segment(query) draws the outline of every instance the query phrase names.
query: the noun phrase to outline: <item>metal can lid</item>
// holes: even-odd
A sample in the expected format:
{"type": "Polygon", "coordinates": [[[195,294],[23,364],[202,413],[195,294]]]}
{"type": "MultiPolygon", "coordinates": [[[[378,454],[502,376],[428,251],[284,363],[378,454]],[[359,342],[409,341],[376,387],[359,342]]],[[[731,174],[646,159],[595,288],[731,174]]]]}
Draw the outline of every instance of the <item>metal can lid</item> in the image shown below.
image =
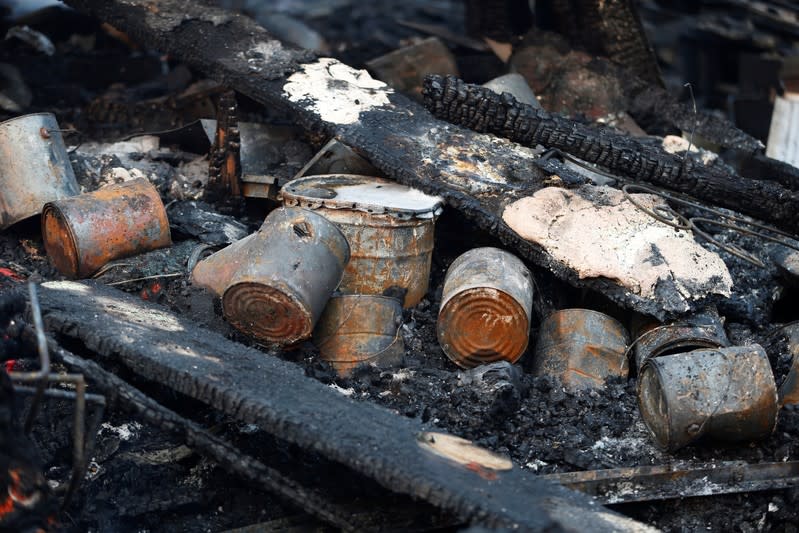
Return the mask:
{"type": "Polygon", "coordinates": [[[433,218],[440,214],[442,207],[442,199],[384,178],[345,174],[330,174],[299,178],[286,184],[281,191],[282,199],[286,205],[296,205],[312,209],[322,208],[359,210],[374,214],[385,214],[397,216],[401,218],[433,218]]]}

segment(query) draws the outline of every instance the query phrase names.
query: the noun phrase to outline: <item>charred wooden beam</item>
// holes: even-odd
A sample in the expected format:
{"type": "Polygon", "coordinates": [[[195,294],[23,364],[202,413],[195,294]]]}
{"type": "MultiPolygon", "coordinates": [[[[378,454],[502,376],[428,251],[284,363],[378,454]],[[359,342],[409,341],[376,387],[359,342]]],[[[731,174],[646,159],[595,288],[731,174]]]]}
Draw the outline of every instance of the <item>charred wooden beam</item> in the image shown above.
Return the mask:
{"type": "Polygon", "coordinates": [[[158,306],[140,300],[122,292],[90,282],[51,282],[41,286],[40,299],[44,321],[50,333],[80,341],[97,356],[126,367],[144,379],[157,382],[205,403],[241,421],[258,425],[262,430],[372,478],[387,489],[431,503],[465,521],[489,526],[523,530],[576,529],[591,521],[594,532],[616,530],[620,516],[594,512],[595,505],[588,498],[532,476],[515,465],[509,471],[458,463],[429,451],[429,444],[419,441],[425,428],[419,419],[411,419],[370,403],[359,403],[303,374],[300,368],[277,357],[234,343],[158,306]]]}
{"type": "Polygon", "coordinates": [[[67,0],[68,4],[93,15],[128,33],[131,37],[185,61],[210,76],[265,105],[282,108],[294,114],[301,125],[314,134],[333,137],[350,146],[388,176],[405,184],[442,197],[450,207],[460,210],[479,227],[497,237],[507,247],[576,286],[597,290],[622,306],[663,318],[703,305],[710,294],[694,294],[689,302],[674,286],[665,286],[654,296],[644,296],[612,279],[583,276],[575,267],[553,257],[546,249],[522,238],[502,221],[505,206],[546,186],[551,176],[559,176],[561,183],[581,183],[586,180],[554,159],[542,159],[532,150],[494,136],[477,134],[435,119],[421,107],[370,76],[330,58],[317,58],[311,53],[283,45],[250,19],[199,3],[187,3],[176,0],[162,0],[155,4],[147,0],[67,0]]]}
{"type": "Polygon", "coordinates": [[[426,107],[437,117],[479,132],[490,132],[526,146],[543,145],[550,148],[556,148],[638,182],[646,182],[687,194],[711,204],[729,208],[771,223],[788,232],[795,233],[799,217],[799,194],[777,183],[749,179],[733,175],[690,158],[683,158],[660,149],[647,146],[632,138],[601,126],[586,126],[559,115],[521,103],[507,93],[501,95],[479,86],[468,84],[454,77],[430,76],[425,82],[423,93],[426,107]]]}

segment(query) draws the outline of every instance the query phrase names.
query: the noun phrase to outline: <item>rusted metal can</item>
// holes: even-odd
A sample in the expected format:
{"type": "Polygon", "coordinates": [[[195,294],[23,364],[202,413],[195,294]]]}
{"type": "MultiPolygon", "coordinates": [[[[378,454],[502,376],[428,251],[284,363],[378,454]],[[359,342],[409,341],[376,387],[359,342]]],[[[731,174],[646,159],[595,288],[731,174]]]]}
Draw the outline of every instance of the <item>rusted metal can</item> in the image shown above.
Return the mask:
{"type": "Polygon", "coordinates": [[[389,297],[374,295],[337,295],[331,297],[313,332],[313,342],[319,349],[321,358],[329,362],[340,376],[348,376],[357,365],[370,364],[380,367],[397,366],[403,364],[405,344],[398,330],[402,320],[402,306],[399,300],[389,297]]]}
{"type": "Polygon", "coordinates": [[[206,288],[218,297],[222,297],[233,276],[241,266],[242,262],[247,256],[246,248],[252,245],[252,241],[258,236],[258,231],[227,246],[221,250],[198,262],[192,271],[191,278],[192,284],[206,288]]]}
{"type": "Polygon", "coordinates": [[[464,368],[470,368],[500,360],[515,362],[521,357],[528,345],[533,295],[532,276],[524,263],[515,256],[501,249],[486,247],[473,249],[459,256],[451,265],[446,274],[437,324],[438,341],[446,355],[458,365],[464,368]]]}
{"type": "Polygon", "coordinates": [[[329,298],[338,285],[350,256],[349,246],[346,239],[336,226],[320,215],[308,210],[297,208],[280,208],[270,213],[256,235],[239,249],[239,265],[230,277],[222,297],[223,312],[225,317],[235,328],[262,341],[281,344],[291,344],[309,337],[329,298]]]}
{"type": "Polygon", "coordinates": [[[563,309],[550,314],[541,325],[532,363],[532,374],[540,376],[546,375],[558,377],[566,388],[571,391],[603,387],[609,377],[627,377],[629,369],[627,357],[627,347],[629,343],[629,336],[623,325],[615,319],[603,313],[587,309],[563,309]]]}
{"type": "Polygon", "coordinates": [[[635,331],[637,337],[634,342],[635,368],[639,371],[647,359],[664,355],[691,351],[696,349],[724,347],[729,346],[729,341],[725,333],[723,321],[714,306],[710,306],[694,314],[667,324],[661,324],[654,321],[644,322],[639,319],[639,324],[635,331]]]}
{"type": "Polygon", "coordinates": [[[700,350],[679,354],[651,358],[645,362],[638,380],[638,401],[642,418],[660,448],[673,451],[692,443],[703,437],[724,441],[746,441],[762,439],[770,435],[775,428],[779,409],[776,386],[767,355],[762,346],[756,345],[700,350]]]}
{"type": "Polygon", "coordinates": [[[147,179],[138,179],[105,187],[91,193],[47,203],[42,212],[42,229],[44,244],[51,262],[64,275],[75,278],[84,278],[93,274],[109,261],[134,255],[171,245],[170,230],[165,208],[155,187],[147,179]]]}
{"type": "Polygon", "coordinates": [[[387,179],[355,175],[331,174],[297,179],[286,184],[281,193],[285,205],[294,205],[314,210],[337,225],[349,242],[352,256],[339,289],[344,294],[384,294],[387,289],[394,288],[406,289],[403,307],[412,307],[419,303],[427,291],[434,243],[434,223],[441,210],[441,200],[387,179]]]}
{"type": "Polygon", "coordinates": [[[39,214],[46,203],[80,194],[80,189],[71,166],[61,131],[54,115],[50,113],[38,113],[21,116],[0,123],[0,215],[0,229],[4,229],[21,220],[39,214]]]}

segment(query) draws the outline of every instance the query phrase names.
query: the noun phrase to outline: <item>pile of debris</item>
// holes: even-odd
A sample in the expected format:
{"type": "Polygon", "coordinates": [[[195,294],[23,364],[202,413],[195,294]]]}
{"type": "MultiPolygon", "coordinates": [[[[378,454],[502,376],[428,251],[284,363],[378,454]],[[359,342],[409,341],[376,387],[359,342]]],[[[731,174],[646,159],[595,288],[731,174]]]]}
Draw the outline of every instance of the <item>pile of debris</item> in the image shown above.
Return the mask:
{"type": "MultiPolygon", "coordinates": [[[[191,4],[170,0],[72,0],[25,15],[11,14],[1,61],[0,121],[0,327],[3,333],[2,478],[10,496],[0,508],[0,525],[19,530],[224,530],[259,523],[253,530],[302,529],[327,524],[344,530],[474,528],[631,530],[704,528],[762,530],[794,524],[799,467],[794,444],[799,428],[799,317],[790,304],[798,275],[799,169],[791,165],[791,91],[769,99],[775,110],[766,152],[763,123],[732,122],[695,104],[713,105],[719,86],[704,79],[692,104],[679,99],[663,83],[680,77],[669,39],[659,34],[651,49],[644,27],[668,10],[648,1],[638,11],[630,2],[523,2],[397,2],[397,12],[340,2],[191,4]],[[355,20],[379,29],[367,39],[348,25],[355,20]],[[95,70],[73,78],[54,68],[95,70]],[[68,15],[75,30],[57,30],[68,15]]],[[[783,51],[799,22],[775,25],[771,12],[739,6],[733,14],[774,37],[768,52],[783,51]]],[[[696,21],[670,10],[670,36],[696,35],[696,21]]],[[[708,3],[700,20],[717,21],[716,3],[708,3]]],[[[790,90],[791,61],[783,60],[782,79],[790,90]]]]}

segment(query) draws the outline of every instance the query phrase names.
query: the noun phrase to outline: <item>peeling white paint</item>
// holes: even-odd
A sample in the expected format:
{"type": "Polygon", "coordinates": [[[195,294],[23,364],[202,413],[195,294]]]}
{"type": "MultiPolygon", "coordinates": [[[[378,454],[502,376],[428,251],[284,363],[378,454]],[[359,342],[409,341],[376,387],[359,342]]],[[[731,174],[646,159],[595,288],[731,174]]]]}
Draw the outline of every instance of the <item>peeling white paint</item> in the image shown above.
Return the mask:
{"type": "Polygon", "coordinates": [[[388,95],[394,92],[385,83],[374,79],[364,70],[356,70],[332,58],[321,58],[314,63],[304,65],[302,70],[291,75],[283,88],[285,96],[292,102],[307,102],[308,107],[318,114],[323,121],[338,124],[351,124],[358,121],[360,113],[389,104],[388,95]]]}
{"type": "MultiPolygon", "coordinates": [[[[538,244],[557,260],[573,268],[580,278],[606,278],[615,280],[632,292],[646,298],[655,298],[657,285],[662,281],[672,281],[683,300],[700,299],[711,294],[730,296],[732,280],[726,265],[718,255],[700,246],[689,233],[676,230],[654,219],[626,200],[622,192],[611,188],[587,186],[586,190],[599,198],[601,202],[592,202],[572,190],[549,187],[538,191],[531,197],[521,199],[508,206],[503,213],[503,220],[520,236],[538,244]]],[[[634,195],[638,201],[651,209],[659,200],[653,195],[634,195]]]]}

